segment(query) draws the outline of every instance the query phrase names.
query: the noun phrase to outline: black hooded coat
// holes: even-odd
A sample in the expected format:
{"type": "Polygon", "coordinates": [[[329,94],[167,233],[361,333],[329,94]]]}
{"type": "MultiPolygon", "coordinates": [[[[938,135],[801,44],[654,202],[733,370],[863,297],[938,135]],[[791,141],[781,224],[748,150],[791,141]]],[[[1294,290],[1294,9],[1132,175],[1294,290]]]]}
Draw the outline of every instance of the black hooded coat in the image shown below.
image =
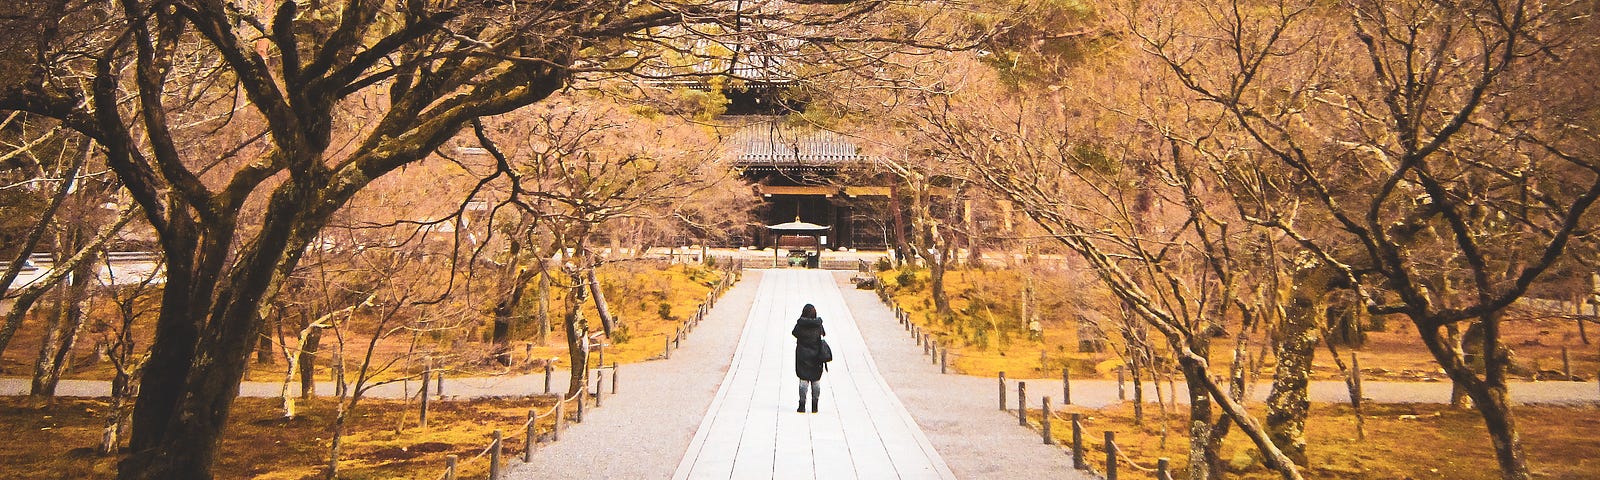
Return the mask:
{"type": "Polygon", "coordinates": [[[796,338],[795,361],[795,373],[800,379],[808,381],[819,381],[823,371],[824,362],[821,354],[822,342],[821,337],[826,335],[821,319],[816,317],[800,317],[793,328],[791,333],[796,338]]]}

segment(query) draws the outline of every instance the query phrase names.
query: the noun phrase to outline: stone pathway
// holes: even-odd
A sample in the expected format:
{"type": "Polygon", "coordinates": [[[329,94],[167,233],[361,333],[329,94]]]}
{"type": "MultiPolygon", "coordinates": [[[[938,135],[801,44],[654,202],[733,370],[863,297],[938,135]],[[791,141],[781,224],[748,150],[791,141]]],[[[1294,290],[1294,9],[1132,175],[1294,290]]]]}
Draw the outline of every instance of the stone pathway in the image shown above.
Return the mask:
{"type": "Polygon", "coordinates": [[[951,479],[956,478],[881,375],[832,276],[824,270],[781,270],[767,272],[749,315],[740,345],[730,369],[690,446],[678,466],[673,479],[951,479]],[[835,358],[824,377],[820,413],[796,413],[798,381],[794,375],[794,340],[789,332],[803,305],[814,304],[823,320],[835,358]]]}

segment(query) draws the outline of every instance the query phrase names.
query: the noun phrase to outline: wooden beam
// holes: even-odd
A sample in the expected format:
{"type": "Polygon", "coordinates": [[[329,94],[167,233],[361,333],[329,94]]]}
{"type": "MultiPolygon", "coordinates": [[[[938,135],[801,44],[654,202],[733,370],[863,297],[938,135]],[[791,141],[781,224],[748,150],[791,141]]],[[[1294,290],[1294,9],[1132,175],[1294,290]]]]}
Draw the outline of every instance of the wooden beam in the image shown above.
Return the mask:
{"type": "Polygon", "coordinates": [[[763,195],[811,195],[832,196],[839,193],[839,188],[830,186],[787,186],[755,185],[757,192],[763,195]]]}

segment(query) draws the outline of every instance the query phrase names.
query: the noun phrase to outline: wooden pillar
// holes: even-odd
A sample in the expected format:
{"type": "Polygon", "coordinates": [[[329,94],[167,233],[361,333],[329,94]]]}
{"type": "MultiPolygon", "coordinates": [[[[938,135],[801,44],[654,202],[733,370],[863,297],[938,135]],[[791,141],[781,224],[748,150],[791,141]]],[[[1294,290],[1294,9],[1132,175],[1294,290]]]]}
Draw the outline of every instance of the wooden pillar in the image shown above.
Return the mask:
{"type": "Polygon", "coordinates": [[[490,455],[489,480],[500,480],[502,477],[502,470],[501,466],[502,460],[502,450],[503,444],[502,439],[503,435],[501,430],[494,430],[490,455]]]}
{"type": "Polygon", "coordinates": [[[1049,396],[1044,396],[1041,402],[1042,407],[1041,409],[1042,415],[1041,420],[1042,440],[1044,444],[1048,445],[1055,444],[1051,432],[1051,415],[1050,406],[1051,400],[1049,396]]]}
{"type": "Polygon", "coordinates": [[[1062,400],[1064,405],[1071,405],[1071,392],[1070,385],[1069,368],[1064,367],[1062,370],[1062,375],[1063,393],[1062,400]]]}
{"type": "Polygon", "coordinates": [[[1006,410],[1006,395],[1005,372],[1002,371],[998,373],[999,408],[1002,412],[1006,410]]]}
{"type": "Polygon", "coordinates": [[[1017,384],[1017,411],[1019,423],[1020,426],[1027,426],[1026,405],[1026,383],[1020,380],[1017,384]]]}
{"type": "Polygon", "coordinates": [[[1078,470],[1083,470],[1087,468],[1087,464],[1084,458],[1084,452],[1082,440],[1081,413],[1071,413],[1072,442],[1072,451],[1074,468],[1078,470]]]}
{"type": "Polygon", "coordinates": [[[943,374],[947,373],[947,363],[948,347],[946,344],[945,348],[940,350],[939,361],[940,369],[940,373],[943,374]]]}
{"type": "Polygon", "coordinates": [[[1117,480],[1117,447],[1115,441],[1115,432],[1111,431],[1105,431],[1105,447],[1106,463],[1105,476],[1106,480],[1117,480]]]}
{"type": "Polygon", "coordinates": [[[552,431],[551,440],[555,441],[559,440],[560,434],[564,426],[565,420],[565,400],[561,400],[556,403],[554,418],[554,425],[552,431]]]}
{"type": "Polygon", "coordinates": [[[458,460],[458,456],[454,454],[446,456],[446,470],[442,480],[456,480],[456,472],[458,460]]]}
{"type": "Polygon", "coordinates": [[[537,444],[536,430],[537,416],[535,410],[531,409],[528,412],[528,419],[526,425],[525,447],[523,459],[524,463],[531,463],[532,459],[533,453],[537,444]]]}

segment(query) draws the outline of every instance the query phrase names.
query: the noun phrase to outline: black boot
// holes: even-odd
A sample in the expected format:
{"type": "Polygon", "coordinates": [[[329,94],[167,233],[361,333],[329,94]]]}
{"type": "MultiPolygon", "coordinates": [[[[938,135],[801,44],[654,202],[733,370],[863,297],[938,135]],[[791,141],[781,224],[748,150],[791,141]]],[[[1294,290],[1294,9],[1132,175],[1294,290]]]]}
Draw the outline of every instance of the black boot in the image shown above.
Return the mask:
{"type": "Polygon", "coordinates": [[[803,396],[799,401],[799,405],[797,409],[797,413],[805,413],[805,408],[806,402],[803,396]]]}

